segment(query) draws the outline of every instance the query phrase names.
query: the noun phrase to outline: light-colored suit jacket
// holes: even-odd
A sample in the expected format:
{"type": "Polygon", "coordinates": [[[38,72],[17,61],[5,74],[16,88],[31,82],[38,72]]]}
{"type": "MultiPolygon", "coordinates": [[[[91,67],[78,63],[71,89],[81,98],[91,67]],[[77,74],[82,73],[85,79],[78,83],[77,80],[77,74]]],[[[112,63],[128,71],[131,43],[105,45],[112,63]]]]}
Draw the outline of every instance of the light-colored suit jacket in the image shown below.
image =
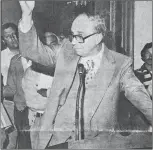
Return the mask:
{"type": "MultiPolygon", "coordinates": [[[[95,77],[91,82],[86,90],[84,104],[84,117],[85,139],[97,137],[101,134],[101,131],[112,131],[116,130],[118,125],[117,121],[118,101],[120,92],[124,90],[126,98],[135,106],[142,112],[150,123],[152,122],[152,107],[150,98],[146,91],[144,87],[135,76],[132,70],[132,62],[130,58],[116,52],[112,51],[105,47],[100,67],[95,77]]],[[[44,116],[42,117],[40,131],[38,138],[38,148],[44,149],[50,139],[50,145],[62,143],[70,139],[73,140],[74,130],[75,112],[76,96],[79,83],[79,79],[77,69],[77,65],[79,61],[80,57],[76,55],[70,44],[65,44],[62,48],[56,62],[56,66],[52,88],[48,104],[46,108],[44,116]]],[[[36,31],[33,26],[27,34],[20,32],[20,41],[21,53],[22,55],[42,64],[47,65],[54,66],[54,60],[49,52],[43,46],[39,40],[37,36],[36,31]]]]}

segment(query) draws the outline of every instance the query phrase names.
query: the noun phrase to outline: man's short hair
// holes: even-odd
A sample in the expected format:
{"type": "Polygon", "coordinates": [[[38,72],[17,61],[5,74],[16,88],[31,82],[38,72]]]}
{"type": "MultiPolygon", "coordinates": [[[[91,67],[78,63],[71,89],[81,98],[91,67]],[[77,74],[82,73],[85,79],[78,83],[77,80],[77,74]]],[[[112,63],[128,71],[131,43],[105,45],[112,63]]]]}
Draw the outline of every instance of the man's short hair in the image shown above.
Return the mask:
{"type": "Polygon", "coordinates": [[[141,52],[141,58],[143,58],[145,54],[148,49],[152,48],[152,42],[148,43],[144,46],[144,47],[141,52]]]}
{"type": "Polygon", "coordinates": [[[16,25],[13,23],[6,23],[2,25],[2,36],[4,31],[4,30],[10,28],[10,27],[15,31],[17,38],[18,36],[18,29],[17,25],[16,25]]]}
{"type": "Polygon", "coordinates": [[[96,32],[98,33],[102,33],[102,34],[104,37],[107,30],[105,22],[105,19],[102,15],[98,14],[94,15],[94,14],[84,12],[84,13],[79,14],[78,16],[84,15],[88,17],[90,21],[92,21],[95,27],[94,27],[96,32]]]}

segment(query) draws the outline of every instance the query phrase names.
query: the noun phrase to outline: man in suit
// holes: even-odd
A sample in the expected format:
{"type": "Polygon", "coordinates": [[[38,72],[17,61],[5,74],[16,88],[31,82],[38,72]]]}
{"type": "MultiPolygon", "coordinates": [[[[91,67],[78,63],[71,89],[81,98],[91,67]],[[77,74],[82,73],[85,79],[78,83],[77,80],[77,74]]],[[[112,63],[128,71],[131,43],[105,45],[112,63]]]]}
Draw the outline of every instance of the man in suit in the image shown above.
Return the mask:
{"type": "MultiPolygon", "coordinates": [[[[132,70],[132,60],[128,57],[108,49],[103,42],[103,37],[106,30],[104,19],[98,15],[94,16],[85,14],[86,13],[81,14],[73,21],[71,29],[73,35],[71,39],[72,45],[69,43],[65,44],[61,49],[59,55],[55,61],[51,54],[40,41],[37,35],[32,19],[32,11],[35,5],[35,1],[20,1],[20,5],[22,10],[22,18],[19,24],[19,33],[20,39],[21,55],[27,58],[44,65],[54,67],[56,62],[56,67],[52,86],[47,107],[43,116],[42,115],[40,130],[36,144],[36,148],[44,149],[47,145],[51,146],[62,143],[73,141],[77,140],[76,135],[76,122],[76,100],[78,95],[79,79],[81,73],[78,68],[78,64],[83,64],[86,70],[81,72],[85,72],[85,83],[81,83],[85,86],[85,92],[81,94],[84,96],[83,101],[83,116],[82,120],[83,124],[82,130],[83,135],[80,139],[85,139],[91,141],[92,145],[96,145],[99,148],[107,148],[106,144],[101,146],[103,131],[112,131],[117,130],[118,123],[117,122],[117,116],[118,100],[120,92],[124,91],[126,96],[130,102],[138,108],[145,116],[150,124],[152,123],[152,108],[150,98],[144,87],[135,76],[132,70]]],[[[123,145],[129,147],[129,141],[123,145]]],[[[119,148],[121,147],[119,143],[119,148]]]]}

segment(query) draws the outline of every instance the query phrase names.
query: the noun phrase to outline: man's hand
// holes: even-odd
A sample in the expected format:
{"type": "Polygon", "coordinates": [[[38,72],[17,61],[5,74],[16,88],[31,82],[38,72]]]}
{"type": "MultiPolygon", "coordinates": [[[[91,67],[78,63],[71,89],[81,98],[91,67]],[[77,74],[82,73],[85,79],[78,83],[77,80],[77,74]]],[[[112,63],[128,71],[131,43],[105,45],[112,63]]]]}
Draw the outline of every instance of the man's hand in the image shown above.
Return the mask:
{"type": "Polygon", "coordinates": [[[27,15],[28,15],[32,14],[33,8],[34,10],[35,2],[36,1],[19,1],[21,7],[22,13],[22,14],[27,15]]]}
{"type": "Polygon", "coordinates": [[[34,8],[35,4],[35,1],[19,1],[20,7],[21,5],[22,14],[22,18],[20,22],[19,23],[19,27],[21,31],[25,33],[29,31],[32,26],[33,23],[32,18],[32,12],[34,8]]]}

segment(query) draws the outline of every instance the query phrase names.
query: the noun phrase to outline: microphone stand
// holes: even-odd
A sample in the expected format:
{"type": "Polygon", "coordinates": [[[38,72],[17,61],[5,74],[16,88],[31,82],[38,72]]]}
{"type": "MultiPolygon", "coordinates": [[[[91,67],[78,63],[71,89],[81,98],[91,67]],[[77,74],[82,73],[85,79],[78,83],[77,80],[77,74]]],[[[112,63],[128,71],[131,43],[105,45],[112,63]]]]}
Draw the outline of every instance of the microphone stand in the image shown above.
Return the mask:
{"type": "Polygon", "coordinates": [[[84,139],[84,103],[85,89],[85,70],[84,73],[82,76],[82,89],[83,87],[82,91],[81,104],[80,108],[81,106],[80,112],[81,110],[80,115],[81,113],[80,120],[80,127],[81,135],[81,139],[84,139]]]}

